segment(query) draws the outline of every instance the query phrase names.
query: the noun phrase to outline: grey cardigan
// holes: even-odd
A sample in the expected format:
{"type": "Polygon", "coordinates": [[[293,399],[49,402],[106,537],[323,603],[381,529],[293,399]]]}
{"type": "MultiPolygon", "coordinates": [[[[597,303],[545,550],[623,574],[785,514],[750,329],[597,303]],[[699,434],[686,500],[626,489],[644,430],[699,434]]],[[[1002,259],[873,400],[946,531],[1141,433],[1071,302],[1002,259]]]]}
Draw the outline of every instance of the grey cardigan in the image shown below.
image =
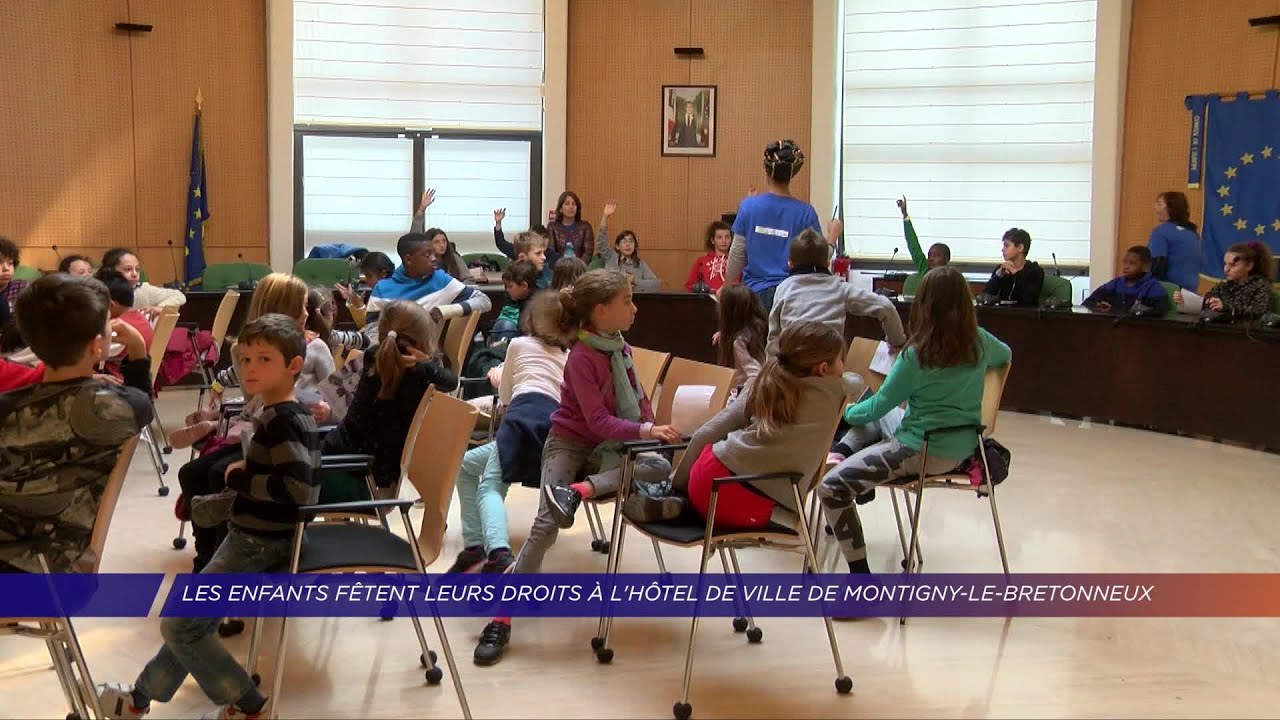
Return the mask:
{"type": "Polygon", "coordinates": [[[905,344],[906,338],[898,311],[890,300],[874,293],[860,289],[828,273],[819,272],[791,275],[778,286],[769,318],[769,334],[766,350],[767,355],[776,355],[780,330],[799,322],[821,322],[833,328],[843,337],[846,315],[868,315],[878,318],[889,345],[899,348],[905,344]]]}
{"type": "Polygon", "coordinates": [[[624,264],[621,257],[609,240],[606,226],[602,224],[597,233],[596,251],[603,259],[605,269],[624,272],[633,276],[635,288],[641,291],[654,291],[660,289],[661,280],[642,259],[638,265],[631,260],[624,264]]]}
{"type": "MultiPolygon", "coordinates": [[[[833,441],[839,413],[847,400],[856,400],[867,387],[860,376],[851,372],[839,377],[808,377],[800,381],[803,387],[795,421],[781,428],[772,436],[762,436],[753,418],[747,416],[751,391],[743,391],[737,399],[697,431],[673,476],[673,485],[682,491],[687,488],[690,469],[705,447],[710,444],[718,460],[736,474],[795,472],[805,475],[802,496],[810,486],[820,461],[833,441]]],[[[767,480],[751,483],[753,488],[774,500],[777,504],[793,512],[801,512],[796,506],[790,483],[785,480],[767,480]]]]}

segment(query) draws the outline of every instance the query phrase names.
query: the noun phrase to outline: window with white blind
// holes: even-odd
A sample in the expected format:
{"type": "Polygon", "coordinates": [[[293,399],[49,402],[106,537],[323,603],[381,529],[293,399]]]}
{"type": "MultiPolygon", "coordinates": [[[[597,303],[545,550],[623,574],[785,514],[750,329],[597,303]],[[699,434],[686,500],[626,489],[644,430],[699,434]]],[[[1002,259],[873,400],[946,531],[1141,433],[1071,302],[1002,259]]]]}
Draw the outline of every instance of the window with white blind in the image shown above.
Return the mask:
{"type": "Polygon", "coordinates": [[[482,3],[462,0],[294,0],[294,83],[296,123],[431,128],[541,130],[542,116],[543,50],[543,0],[486,0],[482,3]]]}
{"type": "Polygon", "coordinates": [[[1087,264],[1089,256],[1096,0],[844,0],[843,25],[842,187],[846,250],[855,256],[889,257],[897,247],[906,257],[901,218],[893,201],[904,194],[921,243],[947,242],[955,260],[998,258],[1002,233],[1012,226],[1027,229],[1033,239],[1031,258],[1045,260],[1054,252],[1062,263],[1087,264]]]}
{"type": "Polygon", "coordinates": [[[294,111],[302,192],[295,193],[303,226],[295,229],[295,248],[300,256],[319,243],[344,242],[391,253],[399,236],[408,231],[418,194],[427,187],[437,189],[436,201],[427,212],[427,227],[442,227],[462,251],[492,251],[493,209],[506,207],[504,227],[511,235],[529,227],[533,199],[540,196],[543,59],[543,0],[294,0],[294,111]]]}

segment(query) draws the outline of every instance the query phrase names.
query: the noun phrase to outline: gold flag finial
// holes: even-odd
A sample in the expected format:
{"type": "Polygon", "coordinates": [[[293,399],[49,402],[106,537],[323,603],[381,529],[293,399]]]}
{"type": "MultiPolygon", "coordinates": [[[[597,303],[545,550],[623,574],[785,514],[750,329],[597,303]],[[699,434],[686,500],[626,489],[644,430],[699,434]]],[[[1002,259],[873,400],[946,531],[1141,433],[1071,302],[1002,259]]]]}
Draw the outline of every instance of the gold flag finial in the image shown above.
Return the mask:
{"type": "Polygon", "coordinates": [[[202,108],[203,99],[202,90],[198,88],[195,98],[195,102],[198,110],[202,108]]]}

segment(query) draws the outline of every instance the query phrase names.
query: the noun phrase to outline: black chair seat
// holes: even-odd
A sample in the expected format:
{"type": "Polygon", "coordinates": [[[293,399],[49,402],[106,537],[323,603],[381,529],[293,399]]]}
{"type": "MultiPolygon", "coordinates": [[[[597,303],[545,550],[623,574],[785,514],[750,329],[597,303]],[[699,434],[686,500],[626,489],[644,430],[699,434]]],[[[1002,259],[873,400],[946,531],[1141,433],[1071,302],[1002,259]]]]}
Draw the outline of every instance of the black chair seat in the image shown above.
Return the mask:
{"type": "Polygon", "coordinates": [[[368,525],[344,522],[321,522],[307,525],[299,561],[298,573],[315,572],[351,567],[383,567],[401,569],[411,572],[419,572],[412,548],[406,540],[388,531],[380,524],[368,525]]]}
{"type": "MultiPolygon", "coordinates": [[[[684,545],[698,544],[702,542],[706,528],[704,520],[693,517],[687,520],[679,519],[674,521],[651,523],[632,523],[632,525],[647,534],[668,542],[684,545]]],[[[792,528],[775,523],[771,523],[763,529],[719,528],[713,532],[713,538],[721,538],[739,534],[780,535],[799,538],[798,533],[792,528]]]]}
{"type": "Polygon", "coordinates": [[[472,432],[471,437],[471,442],[487,442],[489,439],[489,433],[486,429],[486,431],[476,431],[472,432]]]}

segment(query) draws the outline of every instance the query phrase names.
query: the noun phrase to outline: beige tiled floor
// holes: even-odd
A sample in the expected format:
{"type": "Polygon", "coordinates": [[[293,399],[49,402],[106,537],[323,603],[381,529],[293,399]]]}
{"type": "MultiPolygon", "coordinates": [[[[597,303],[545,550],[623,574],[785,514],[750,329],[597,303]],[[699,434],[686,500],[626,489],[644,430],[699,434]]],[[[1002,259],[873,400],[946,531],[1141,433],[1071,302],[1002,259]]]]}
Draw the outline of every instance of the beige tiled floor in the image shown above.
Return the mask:
{"type": "MultiPolygon", "coordinates": [[[[847,669],[856,684],[852,696],[838,697],[820,621],[764,619],[765,643],[751,647],[722,620],[705,622],[700,632],[692,703],[697,717],[917,717],[1274,716],[1280,708],[1280,621],[1272,619],[914,619],[906,628],[886,619],[836,625],[847,669]]],[[[1274,572],[1280,559],[1280,476],[1276,456],[1188,439],[1017,414],[1002,414],[998,435],[1014,454],[1013,475],[1000,492],[1002,518],[1014,572],[1274,572]]],[[[518,621],[507,658],[495,668],[475,668],[469,657],[482,620],[446,621],[476,718],[667,717],[679,691],[687,622],[663,619],[619,621],[614,664],[601,667],[588,648],[594,619],[518,621]]],[[[287,669],[279,711],[282,717],[458,717],[451,686],[425,687],[408,622],[303,619],[291,624],[287,669]]],[[[103,571],[183,571],[190,567],[190,551],[173,551],[172,498],[157,498],[155,474],[141,452],[128,478],[108,542],[103,571]]],[[[999,571],[986,505],[958,492],[927,505],[922,525],[929,571],[999,571]]],[[[0,645],[0,717],[60,717],[66,712],[42,644],[6,637],[0,645]]],[[[157,620],[82,620],[78,626],[97,680],[130,681],[160,643],[157,620]]],[[[863,507],[874,570],[894,571],[899,558],[888,502],[863,507]]],[[[603,569],[603,556],[589,552],[586,522],[577,523],[548,558],[548,572],[603,569]]],[[[192,682],[170,704],[154,706],[151,718],[193,717],[212,707],[192,682]]],[[[515,488],[508,499],[514,542],[522,540],[535,506],[535,492],[515,488]]],[[[743,555],[745,571],[795,570],[795,557],[754,552],[743,555]]],[[[164,418],[176,421],[193,403],[189,394],[169,391],[160,402],[164,418]]],[[[632,542],[623,569],[653,570],[649,549],[632,542]]],[[[667,552],[671,570],[695,570],[696,552],[667,552]]],[[[442,570],[459,548],[455,530],[434,570],[442,570]]],[[[229,641],[235,652],[244,653],[244,637],[229,641]]],[[[176,485],[176,462],[167,479],[176,485]]]]}

